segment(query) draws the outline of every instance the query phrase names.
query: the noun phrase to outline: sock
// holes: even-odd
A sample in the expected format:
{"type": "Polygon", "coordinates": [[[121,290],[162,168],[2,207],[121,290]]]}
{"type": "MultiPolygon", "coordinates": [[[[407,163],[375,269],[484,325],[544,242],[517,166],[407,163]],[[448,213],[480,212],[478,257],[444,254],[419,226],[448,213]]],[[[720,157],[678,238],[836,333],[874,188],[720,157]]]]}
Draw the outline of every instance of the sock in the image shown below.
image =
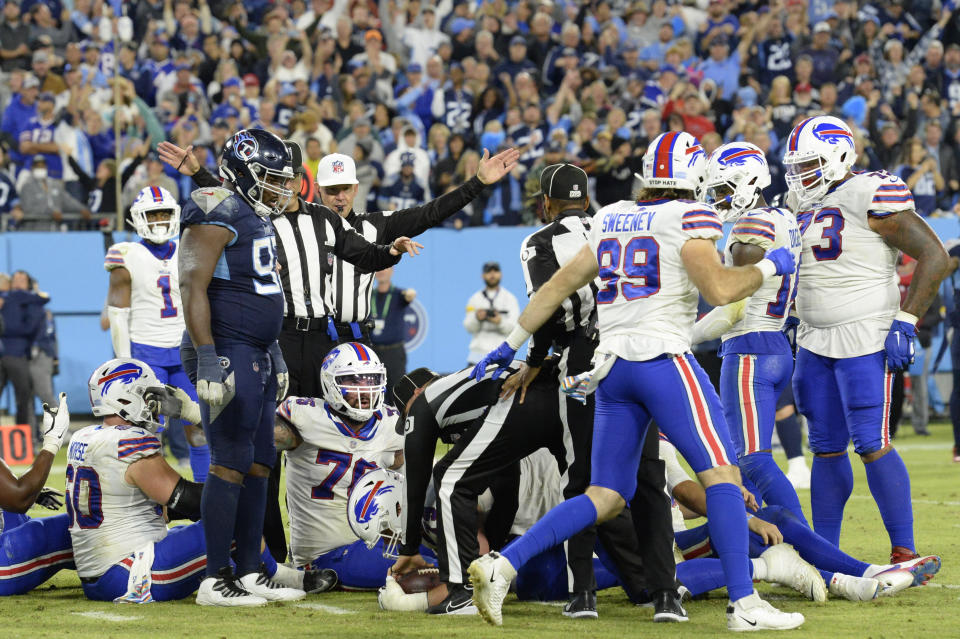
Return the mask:
{"type": "Polygon", "coordinates": [[[805,457],[801,456],[796,457],[788,459],[788,472],[792,472],[795,470],[800,470],[804,472],[809,472],[806,461],[805,457]]]}
{"type": "Polygon", "coordinates": [[[203,521],[208,524],[203,526],[205,544],[207,556],[206,575],[215,577],[219,569],[230,565],[230,552],[234,531],[233,527],[227,523],[212,526],[212,522],[235,522],[237,515],[239,497],[243,487],[239,484],[229,482],[211,473],[204,484],[201,500],[201,516],[203,521]]]}
{"type": "Polygon", "coordinates": [[[790,543],[804,560],[819,569],[851,575],[862,575],[869,565],[850,556],[809,528],[805,522],[801,522],[788,510],[781,508],[768,508],[761,511],[762,518],[777,526],[783,535],[785,542],[790,543]]]}
{"type": "Polygon", "coordinates": [[[278,569],[278,565],[276,561],[273,557],[268,548],[264,547],[260,555],[261,562],[268,577],[273,578],[278,569]]]}
{"type": "Polygon", "coordinates": [[[775,427],[779,439],[786,455],[788,459],[791,459],[803,456],[802,441],[802,429],[796,414],[795,413],[783,419],[776,421],[775,427]]]}
{"type": "Polygon", "coordinates": [[[244,483],[236,514],[235,535],[237,546],[236,554],[237,570],[238,576],[243,576],[259,570],[261,541],[262,537],[265,506],[267,491],[267,478],[248,475],[244,479],[244,483]]]}
{"type": "Polygon", "coordinates": [[[524,534],[514,540],[505,547],[501,554],[506,557],[516,571],[533,557],[548,549],[561,543],[583,529],[595,523],[597,519],[597,511],[592,501],[585,495],[580,495],[563,502],[552,509],[524,534]]]}
{"type": "Polygon", "coordinates": [[[284,565],[275,563],[275,572],[268,574],[272,580],[284,586],[300,589],[303,589],[304,577],[304,571],[295,569],[284,565]]]}
{"type": "MultiPolygon", "coordinates": [[[[695,558],[677,564],[676,569],[677,580],[689,590],[692,596],[698,596],[712,590],[724,587],[726,583],[722,564],[719,559],[711,558],[695,558]]],[[[751,575],[754,567],[751,563],[751,575]]]]}
{"type": "Polygon", "coordinates": [[[731,483],[719,483],[706,488],[707,513],[711,544],[722,564],[730,601],[734,602],[753,593],[753,589],[748,558],[748,529],[742,494],[739,487],[731,483]]]}
{"type": "Polygon", "coordinates": [[[767,568],[764,560],[757,558],[750,558],[751,576],[756,581],[765,581],[767,577],[767,568]]]}
{"type": "Polygon", "coordinates": [[[739,465],[745,476],[756,485],[766,503],[785,507],[806,523],[797,494],[792,485],[777,465],[770,452],[757,452],[743,457],[739,460],[739,465]]]}
{"type": "Polygon", "coordinates": [[[814,456],[811,474],[811,503],[812,519],[815,531],[835,546],[839,546],[840,535],[844,508],[853,488],[853,475],[848,456],[846,452],[840,456],[826,457],[814,456]]]}
{"type": "Polygon", "coordinates": [[[889,535],[892,546],[899,546],[915,551],[913,529],[913,519],[909,477],[907,469],[897,451],[893,449],[878,459],[864,465],[870,490],[876,502],[885,526],[889,535]]]}
{"type": "Polygon", "coordinates": [[[196,446],[189,446],[189,459],[194,481],[200,483],[204,483],[207,479],[210,463],[210,454],[208,445],[196,446]]]}
{"type": "Polygon", "coordinates": [[[828,587],[828,589],[836,573],[823,570],[818,570],[821,576],[825,581],[828,587]]]}

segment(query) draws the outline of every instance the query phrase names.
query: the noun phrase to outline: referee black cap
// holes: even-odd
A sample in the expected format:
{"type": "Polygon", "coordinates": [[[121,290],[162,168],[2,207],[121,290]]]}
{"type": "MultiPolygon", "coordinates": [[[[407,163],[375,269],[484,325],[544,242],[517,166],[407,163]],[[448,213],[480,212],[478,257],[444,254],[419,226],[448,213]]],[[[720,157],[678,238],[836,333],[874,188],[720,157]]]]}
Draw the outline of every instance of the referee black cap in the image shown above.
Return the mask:
{"type": "Polygon", "coordinates": [[[439,377],[438,374],[426,367],[421,367],[410,372],[399,379],[395,384],[392,390],[393,395],[396,402],[396,408],[403,411],[409,401],[414,395],[417,389],[422,387],[431,381],[439,377]]]}
{"type": "Polygon", "coordinates": [[[568,163],[558,163],[546,167],[540,177],[540,192],[536,194],[563,200],[579,200],[587,196],[587,175],[582,168],[568,163]]]}
{"type": "Polygon", "coordinates": [[[302,152],[298,143],[290,140],[284,140],[284,143],[291,155],[291,161],[294,174],[305,174],[302,157],[302,152]]]}

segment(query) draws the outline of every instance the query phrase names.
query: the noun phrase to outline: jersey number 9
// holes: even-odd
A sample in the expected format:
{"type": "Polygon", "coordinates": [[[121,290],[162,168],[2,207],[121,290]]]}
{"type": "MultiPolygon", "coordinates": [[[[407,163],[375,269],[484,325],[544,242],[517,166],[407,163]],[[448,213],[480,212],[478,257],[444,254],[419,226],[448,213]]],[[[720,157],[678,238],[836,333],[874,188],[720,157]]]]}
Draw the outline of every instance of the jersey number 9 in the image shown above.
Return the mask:
{"type": "Polygon", "coordinates": [[[648,236],[632,237],[623,248],[618,238],[608,238],[601,241],[597,248],[597,259],[599,266],[599,276],[605,285],[598,291],[596,299],[598,304],[608,304],[614,302],[619,292],[628,301],[644,298],[654,295],[660,290],[659,245],[654,238],[648,236]],[[627,279],[620,283],[621,274],[627,279]]]}
{"type": "Polygon", "coordinates": [[[276,247],[275,238],[271,236],[258,238],[252,242],[252,256],[254,272],[261,278],[268,279],[268,282],[264,282],[257,278],[254,279],[254,288],[257,293],[263,295],[274,295],[282,292],[278,275],[276,271],[276,247]]]}

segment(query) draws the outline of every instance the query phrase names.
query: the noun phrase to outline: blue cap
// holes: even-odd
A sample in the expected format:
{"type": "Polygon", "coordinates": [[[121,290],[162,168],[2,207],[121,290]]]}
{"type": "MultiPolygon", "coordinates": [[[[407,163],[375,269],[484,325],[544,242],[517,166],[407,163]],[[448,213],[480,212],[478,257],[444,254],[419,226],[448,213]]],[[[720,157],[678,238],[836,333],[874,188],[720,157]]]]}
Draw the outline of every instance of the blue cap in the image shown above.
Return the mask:
{"type": "Polygon", "coordinates": [[[223,88],[232,87],[241,87],[241,80],[237,77],[232,77],[223,82],[223,88]]]}
{"type": "Polygon", "coordinates": [[[623,48],[624,53],[625,52],[634,52],[639,51],[639,48],[636,43],[630,42],[628,42],[623,48]]]}
{"type": "Polygon", "coordinates": [[[510,41],[510,46],[518,45],[522,45],[526,46],[527,43],[525,38],[521,35],[517,34],[512,37],[510,41]]]}
{"type": "Polygon", "coordinates": [[[240,111],[231,105],[225,105],[219,110],[219,116],[223,118],[240,118],[240,111]]]}
{"type": "Polygon", "coordinates": [[[53,93],[48,91],[40,92],[37,99],[41,101],[45,101],[56,102],[55,97],[53,93]]]}
{"type": "Polygon", "coordinates": [[[459,17],[453,19],[450,25],[451,33],[455,36],[468,29],[474,29],[476,22],[467,18],[459,17]]]}
{"type": "Polygon", "coordinates": [[[659,68],[658,73],[662,74],[666,72],[670,72],[679,75],[679,73],[676,68],[671,65],[664,65],[659,68]]]}
{"type": "Polygon", "coordinates": [[[418,63],[414,63],[409,64],[406,68],[406,73],[422,73],[422,66],[418,63]]]}
{"type": "Polygon", "coordinates": [[[288,82],[289,83],[283,83],[280,88],[277,96],[281,98],[289,95],[296,94],[296,89],[293,84],[288,82]]]}

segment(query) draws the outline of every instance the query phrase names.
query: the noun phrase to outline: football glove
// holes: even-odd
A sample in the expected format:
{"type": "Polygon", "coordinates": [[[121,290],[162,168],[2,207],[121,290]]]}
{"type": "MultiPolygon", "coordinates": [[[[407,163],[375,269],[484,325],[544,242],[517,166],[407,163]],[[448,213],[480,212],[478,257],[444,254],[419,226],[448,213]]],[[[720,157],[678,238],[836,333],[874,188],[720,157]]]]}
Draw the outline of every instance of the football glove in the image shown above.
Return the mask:
{"type": "Polygon", "coordinates": [[[43,487],[34,503],[37,505],[50,510],[59,510],[63,505],[63,500],[64,494],[49,487],[43,487]]]}
{"type": "Polygon", "coordinates": [[[278,343],[275,341],[268,349],[268,353],[271,359],[274,372],[277,378],[277,388],[276,401],[279,403],[286,395],[289,388],[289,375],[288,370],[278,343]]]}
{"type": "Polygon", "coordinates": [[[225,376],[225,369],[221,366],[220,361],[213,344],[206,344],[197,347],[197,381],[196,388],[199,397],[211,406],[219,406],[227,404],[234,397],[234,375],[232,371],[229,376],[225,376]]]}
{"type": "Polygon", "coordinates": [[[474,368],[471,375],[476,381],[481,381],[486,373],[486,368],[494,364],[498,365],[498,369],[492,374],[492,379],[496,380],[503,374],[516,355],[516,350],[510,347],[507,342],[503,342],[495,349],[482,358],[474,368]]]}
{"type": "MultiPolygon", "coordinates": [[[[891,371],[901,370],[913,363],[915,350],[913,341],[916,334],[916,329],[913,323],[902,319],[895,319],[892,324],[884,343],[887,365],[891,371]]],[[[902,316],[898,314],[898,318],[902,316]]]]}
{"type": "Polygon", "coordinates": [[[188,423],[199,424],[201,420],[199,406],[183,389],[168,385],[148,388],[145,397],[152,412],[156,415],[162,415],[169,418],[178,418],[188,423]]]}
{"type": "Polygon", "coordinates": [[[62,392],[59,396],[59,406],[51,408],[48,404],[43,403],[43,423],[42,450],[46,450],[55,456],[65,441],[69,430],[70,415],[67,407],[66,394],[62,392]]]}
{"type": "Polygon", "coordinates": [[[775,268],[775,275],[783,275],[793,273],[796,269],[796,263],[792,251],[787,247],[781,247],[766,252],[763,260],[769,260],[775,268]]]}
{"type": "Polygon", "coordinates": [[[798,316],[789,313],[781,330],[787,338],[791,348],[794,353],[796,352],[796,346],[797,332],[800,321],[798,316]]]}

